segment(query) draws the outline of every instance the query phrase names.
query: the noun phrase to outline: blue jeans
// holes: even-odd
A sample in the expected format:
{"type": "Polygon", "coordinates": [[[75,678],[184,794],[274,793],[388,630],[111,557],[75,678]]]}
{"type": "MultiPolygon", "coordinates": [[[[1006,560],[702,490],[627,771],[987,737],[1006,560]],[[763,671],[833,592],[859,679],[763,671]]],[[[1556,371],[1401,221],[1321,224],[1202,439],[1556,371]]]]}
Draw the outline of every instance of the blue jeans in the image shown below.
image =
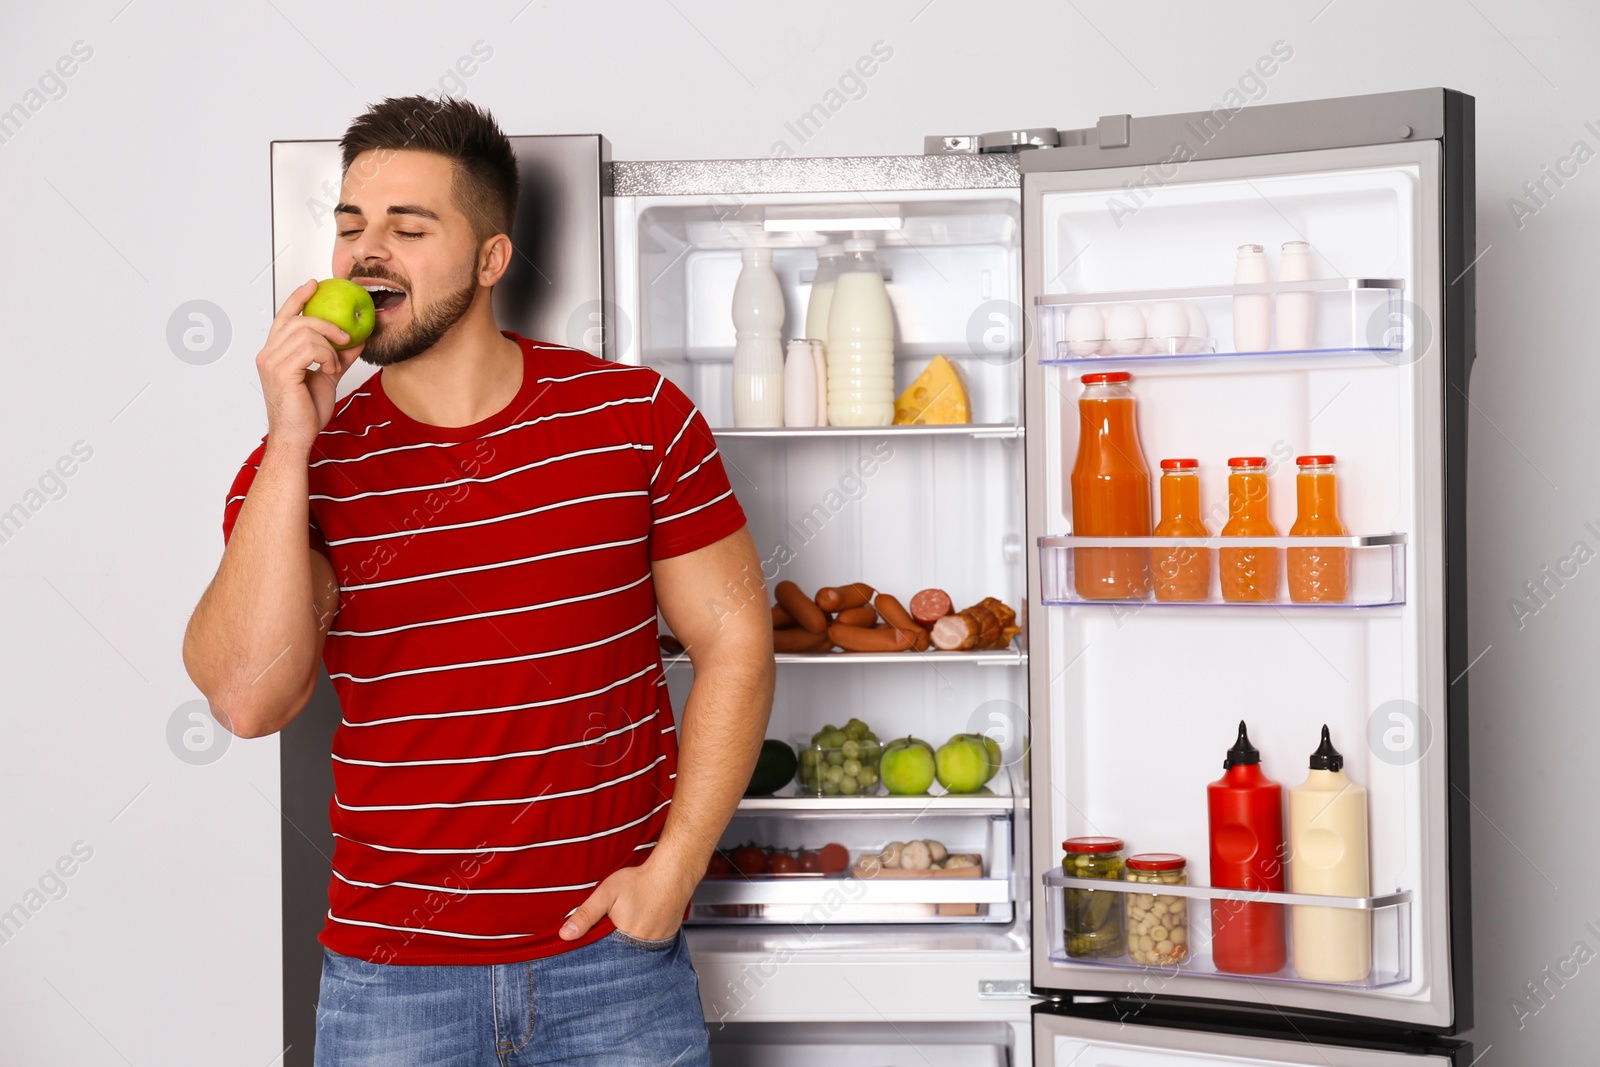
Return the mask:
{"type": "Polygon", "coordinates": [[[590,944],[554,956],[516,963],[485,965],[383,965],[325,950],[316,1023],[315,1067],[524,1067],[536,1064],[657,1067],[709,1067],[708,1034],[694,971],[682,931],[662,942],[643,941],[617,930],[590,944]]]}

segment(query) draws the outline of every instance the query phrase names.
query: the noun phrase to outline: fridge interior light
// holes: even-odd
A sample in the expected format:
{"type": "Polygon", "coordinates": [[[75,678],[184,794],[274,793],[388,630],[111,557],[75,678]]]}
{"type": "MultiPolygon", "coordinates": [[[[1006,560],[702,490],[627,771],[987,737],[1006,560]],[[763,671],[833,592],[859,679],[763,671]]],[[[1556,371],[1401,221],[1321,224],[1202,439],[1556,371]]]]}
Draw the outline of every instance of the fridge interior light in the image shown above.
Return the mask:
{"type": "Polygon", "coordinates": [[[862,230],[881,231],[897,231],[902,229],[904,220],[901,216],[874,215],[857,217],[825,218],[810,217],[804,218],[767,218],[763,220],[763,229],[768,232],[811,232],[826,233],[862,230]]]}

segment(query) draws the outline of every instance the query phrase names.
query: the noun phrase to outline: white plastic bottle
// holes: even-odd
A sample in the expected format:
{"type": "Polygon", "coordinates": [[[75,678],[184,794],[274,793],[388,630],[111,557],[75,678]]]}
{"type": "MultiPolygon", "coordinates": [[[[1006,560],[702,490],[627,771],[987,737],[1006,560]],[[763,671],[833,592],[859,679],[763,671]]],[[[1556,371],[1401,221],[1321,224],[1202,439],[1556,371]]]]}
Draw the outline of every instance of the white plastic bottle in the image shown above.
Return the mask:
{"type": "Polygon", "coordinates": [[[818,406],[816,394],[818,380],[812,341],[803,337],[788,341],[784,366],[784,425],[788,427],[812,427],[817,425],[818,406]]]}
{"type": "MultiPolygon", "coordinates": [[[[1315,294],[1308,292],[1275,293],[1275,315],[1276,349],[1291,351],[1307,350],[1313,348],[1315,294]]],[[[1279,282],[1309,280],[1313,277],[1309,244],[1304,241],[1291,241],[1283,243],[1278,275],[1279,282]]]]}
{"type": "Polygon", "coordinates": [[[829,311],[839,269],[844,254],[842,244],[829,243],[821,246],[817,252],[818,262],[814,275],[806,313],[804,337],[825,341],[827,336],[829,311]]]}
{"type": "Polygon", "coordinates": [[[828,422],[840,426],[876,426],[892,424],[894,409],[893,312],[875,255],[875,244],[869,239],[855,239],[844,242],[844,259],[836,280],[830,306],[826,344],[828,422]]]}
{"type": "Polygon", "coordinates": [[[827,403],[827,376],[824,340],[816,338],[809,338],[810,350],[814,365],[816,405],[816,426],[828,426],[827,403]]]}
{"type": "MultiPolygon", "coordinates": [[[[1310,771],[1304,784],[1287,790],[1290,891],[1327,896],[1364,897],[1370,894],[1367,792],[1343,774],[1343,757],[1332,745],[1327,726],[1323,727],[1320,746],[1310,757],[1310,771]]],[[[1372,966],[1371,912],[1364,910],[1296,905],[1291,908],[1293,966],[1300,979],[1329,982],[1355,982],[1366,978],[1372,966]]]]}
{"type": "MultiPolygon", "coordinates": [[[[1233,296],[1233,326],[1234,346],[1235,352],[1258,352],[1270,350],[1271,330],[1271,298],[1267,293],[1233,296]]],[[[1258,244],[1247,244],[1238,246],[1234,280],[1235,284],[1270,282],[1267,260],[1262,246],[1258,244]]]]}
{"type": "Polygon", "coordinates": [[[780,284],[772,266],[772,250],[768,248],[745,248],[742,254],[742,269],[735,287],[731,310],[736,333],[736,344],[732,367],[733,389],[733,421],[735,427],[781,427],[784,421],[782,328],[785,316],[785,302],[780,284]]]}

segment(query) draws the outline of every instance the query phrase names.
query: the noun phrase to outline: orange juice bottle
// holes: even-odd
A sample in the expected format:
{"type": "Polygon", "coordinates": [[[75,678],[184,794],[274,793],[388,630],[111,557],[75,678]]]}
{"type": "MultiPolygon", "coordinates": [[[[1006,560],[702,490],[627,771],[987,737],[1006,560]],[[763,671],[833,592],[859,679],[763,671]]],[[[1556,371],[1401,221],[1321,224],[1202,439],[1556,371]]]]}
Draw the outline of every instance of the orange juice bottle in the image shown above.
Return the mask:
{"type": "MultiPolygon", "coordinates": [[[[1205,539],[1209,534],[1200,518],[1200,498],[1197,460],[1190,458],[1161,460],[1160,498],[1161,518],[1155,529],[1155,536],[1162,537],[1205,539]]],[[[1211,549],[1192,545],[1153,547],[1151,560],[1155,596],[1158,601],[1204,601],[1210,593],[1211,549]]]]}
{"type": "MultiPolygon", "coordinates": [[[[1290,531],[1290,536],[1344,536],[1348,531],[1337,516],[1335,457],[1331,455],[1309,455],[1297,457],[1297,518],[1290,531]]],[[[1341,547],[1312,547],[1287,549],[1290,598],[1295,603],[1343,602],[1348,598],[1349,576],[1348,549],[1341,547]]]]}
{"type": "MultiPolygon", "coordinates": [[[[1236,457],[1229,460],[1229,518],[1221,531],[1224,537],[1262,536],[1277,537],[1278,533],[1269,516],[1268,503],[1267,460],[1263,457],[1236,457]]],[[[1270,601],[1277,598],[1279,570],[1279,549],[1269,546],[1218,549],[1222,594],[1225,600],[1233,602],[1251,602],[1270,601]]]]}
{"type": "MultiPolygon", "coordinates": [[[[1070,482],[1074,534],[1082,536],[1148,536],[1152,533],[1150,475],[1139,441],[1134,400],[1126,372],[1083,374],[1084,391],[1079,400],[1079,446],[1070,482]]],[[[1079,596],[1088,599],[1133,599],[1147,597],[1150,592],[1150,554],[1147,548],[1080,548],[1074,551],[1074,585],[1079,596]]]]}

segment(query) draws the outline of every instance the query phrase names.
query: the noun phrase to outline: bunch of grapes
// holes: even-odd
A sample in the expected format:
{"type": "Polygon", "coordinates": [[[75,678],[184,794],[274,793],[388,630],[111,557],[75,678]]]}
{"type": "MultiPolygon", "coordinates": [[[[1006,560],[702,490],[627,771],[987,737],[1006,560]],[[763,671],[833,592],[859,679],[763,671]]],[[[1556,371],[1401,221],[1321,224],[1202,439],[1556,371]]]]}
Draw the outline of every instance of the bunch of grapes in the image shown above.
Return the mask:
{"type": "Polygon", "coordinates": [[[828,724],[813,735],[809,746],[800,750],[798,777],[803,792],[826,796],[852,796],[874,793],[879,785],[879,763],[882,749],[878,737],[861,719],[851,717],[842,729],[828,724]]]}

